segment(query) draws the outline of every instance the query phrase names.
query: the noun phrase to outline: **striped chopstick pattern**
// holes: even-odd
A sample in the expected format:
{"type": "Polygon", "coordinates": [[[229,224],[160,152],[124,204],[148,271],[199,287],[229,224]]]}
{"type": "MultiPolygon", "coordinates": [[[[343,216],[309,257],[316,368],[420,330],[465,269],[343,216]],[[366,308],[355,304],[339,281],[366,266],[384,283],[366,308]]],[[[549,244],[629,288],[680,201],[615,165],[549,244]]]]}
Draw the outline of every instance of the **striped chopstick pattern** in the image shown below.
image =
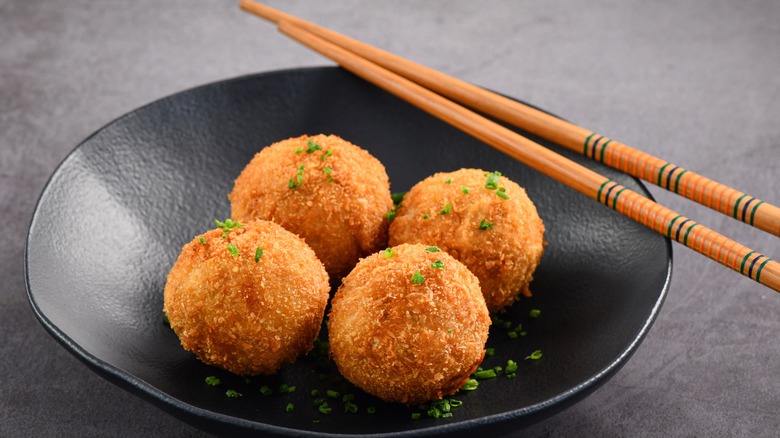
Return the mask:
{"type": "Polygon", "coordinates": [[[760,283],[762,270],[771,263],[780,266],[777,262],[713,231],[692,220],[664,207],[637,193],[632,191],[612,180],[607,179],[600,185],[595,197],[597,201],[693,250],[732,269],[760,283]]]}
{"type": "Polygon", "coordinates": [[[581,149],[583,155],[638,178],[651,182],[665,189],[681,195],[752,226],[757,226],[774,234],[780,233],[772,217],[773,213],[761,207],[771,207],[759,199],[718,183],[681,167],[657,158],[595,133],[591,133],[586,137],[581,149]],[[755,223],[758,216],[759,224],[755,223]]]}

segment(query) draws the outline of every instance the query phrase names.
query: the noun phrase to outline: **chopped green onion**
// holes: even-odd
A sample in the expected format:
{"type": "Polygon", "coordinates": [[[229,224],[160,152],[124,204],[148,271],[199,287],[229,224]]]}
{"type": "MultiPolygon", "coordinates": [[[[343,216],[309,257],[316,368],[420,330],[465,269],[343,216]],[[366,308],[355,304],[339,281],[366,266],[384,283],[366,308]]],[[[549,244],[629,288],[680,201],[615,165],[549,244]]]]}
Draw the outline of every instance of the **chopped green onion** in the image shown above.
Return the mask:
{"type": "Polygon", "coordinates": [[[446,184],[450,184],[452,183],[452,179],[450,178],[446,180],[445,183],[446,184]]]}
{"type": "Polygon", "coordinates": [[[257,246],[254,257],[255,262],[259,262],[259,261],[262,256],[264,252],[262,248],[258,247],[257,246]]]}
{"type": "Polygon", "coordinates": [[[496,190],[498,187],[499,179],[501,175],[501,173],[497,171],[487,174],[487,179],[485,184],[485,188],[487,188],[491,190],[496,190]]]}
{"type": "Polygon", "coordinates": [[[354,398],[354,394],[345,394],[342,398],[342,402],[346,402],[353,401],[355,397],[354,398]]]}
{"type": "Polygon", "coordinates": [[[430,253],[436,252],[440,252],[440,249],[436,246],[430,246],[425,249],[425,252],[430,253]]]}
{"type": "Polygon", "coordinates": [[[234,221],[229,218],[223,222],[218,220],[214,220],[215,224],[219,228],[223,230],[222,238],[226,238],[228,233],[234,229],[242,226],[239,221],[234,221]]]}
{"type": "Polygon", "coordinates": [[[397,192],[399,193],[395,193],[391,194],[391,198],[393,202],[396,206],[400,204],[405,196],[407,192],[397,192]]]}
{"type": "Polygon", "coordinates": [[[494,378],[497,376],[496,371],[492,369],[487,369],[489,370],[484,370],[475,372],[473,375],[474,378],[478,380],[483,380],[487,379],[494,378]]]}
{"type": "Polygon", "coordinates": [[[325,151],[321,157],[322,162],[323,161],[328,157],[329,157],[333,155],[333,151],[330,149],[329,149],[325,151]]]}
{"type": "Polygon", "coordinates": [[[296,386],[285,384],[287,383],[282,383],[279,388],[279,392],[283,394],[288,394],[293,392],[296,390],[296,386]]]}
{"type": "Polygon", "coordinates": [[[430,216],[427,214],[423,214],[422,218],[424,219],[428,219],[430,216]]]}
{"type": "Polygon", "coordinates": [[[420,419],[421,418],[421,414],[419,412],[415,412],[411,414],[411,419],[416,420],[420,419]]]}
{"type": "Polygon", "coordinates": [[[460,389],[464,391],[471,391],[477,389],[479,385],[479,382],[475,379],[471,378],[473,379],[468,379],[466,382],[460,389]]]}
{"type": "Polygon", "coordinates": [[[242,394],[232,389],[228,389],[225,394],[227,397],[232,398],[237,398],[241,396],[242,396],[242,394]]]}
{"type": "Polygon", "coordinates": [[[215,376],[209,376],[205,378],[205,383],[211,386],[217,386],[221,383],[220,379],[215,376]]]}
{"type": "Polygon", "coordinates": [[[487,223],[486,218],[483,218],[478,227],[479,230],[483,230],[492,229],[494,225],[494,223],[488,222],[487,223]]]}
{"type": "Polygon", "coordinates": [[[228,244],[227,247],[228,252],[234,257],[240,256],[239,255],[239,251],[235,244],[228,244]]]}
{"type": "Polygon", "coordinates": [[[518,367],[517,363],[510,359],[510,360],[507,361],[507,364],[505,368],[505,371],[507,374],[516,372],[518,368],[518,367]]]}
{"type": "Polygon", "coordinates": [[[330,177],[331,178],[328,178],[327,182],[330,183],[334,182],[335,181],[334,178],[330,177]]]}
{"type": "Polygon", "coordinates": [[[288,188],[293,189],[299,188],[303,181],[304,165],[302,164],[298,166],[297,173],[295,180],[291,178],[288,183],[288,188]]]}
{"type": "Polygon", "coordinates": [[[285,408],[285,412],[289,413],[294,411],[294,404],[290,402],[290,403],[287,404],[285,408]]]}
{"type": "Polygon", "coordinates": [[[395,219],[396,213],[395,209],[388,211],[385,216],[386,216],[386,220],[389,222],[391,222],[395,219]]]}
{"type": "Polygon", "coordinates": [[[535,350],[535,351],[525,358],[525,360],[531,359],[532,360],[537,360],[541,358],[542,357],[542,353],[541,350],[535,350]]]}
{"type": "Polygon", "coordinates": [[[461,189],[462,193],[467,194],[471,193],[470,192],[469,188],[465,186],[462,186],[461,189]]]}
{"type": "Polygon", "coordinates": [[[322,402],[318,407],[319,412],[326,415],[330,414],[332,412],[332,408],[329,406],[327,402],[322,402]]]}
{"type": "Polygon", "coordinates": [[[541,312],[541,310],[539,309],[532,309],[531,311],[530,309],[529,316],[532,318],[537,318],[540,316],[541,312]]]}
{"type": "Polygon", "coordinates": [[[497,190],[496,195],[505,200],[509,199],[509,197],[505,192],[505,188],[502,187],[497,190]]]}
{"type": "Polygon", "coordinates": [[[310,391],[310,395],[315,397],[319,395],[320,394],[319,390],[315,389],[314,389],[310,391]]]}
{"type": "Polygon", "coordinates": [[[332,173],[332,169],[328,166],[325,166],[323,169],[323,171],[325,174],[330,175],[332,173]]]}
{"type": "Polygon", "coordinates": [[[197,240],[202,244],[206,244],[207,242],[205,238],[203,237],[201,237],[197,240]]]}
{"type": "Polygon", "coordinates": [[[165,324],[170,326],[170,321],[167,315],[167,314],[164,313],[163,316],[163,321],[165,324]]]}
{"type": "Polygon", "coordinates": [[[396,251],[389,247],[383,251],[383,253],[384,257],[388,259],[393,257],[396,253],[396,251]]]}
{"type": "Polygon", "coordinates": [[[307,140],[307,144],[308,146],[306,150],[306,154],[310,154],[318,150],[322,150],[322,147],[318,144],[310,140],[307,140]]]}
{"type": "Polygon", "coordinates": [[[441,215],[443,215],[451,213],[453,206],[452,208],[452,204],[449,203],[444,206],[444,207],[440,212],[441,215]]]}
{"type": "Polygon", "coordinates": [[[358,411],[358,406],[354,403],[350,401],[349,401],[344,404],[344,411],[350,413],[357,413],[358,411]]]}
{"type": "Polygon", "coordinates": [[[260,387],[260,393],[263,395],[268,396],[273,394],[273,390],[268,386],[266,385],[264,385],[260,387]]]}
{"type": "Polygon", "coordinates": [[[295,151],[296,154],[299,154],[304,150],[300,147],[298,147],[295,151]]]}
{"type": "Polygon", "coordinates": [[[516,339],[518,337],[518,333],[513,331],[509,332],[508,331],[508,336],[513,339],[516,339]]]}
{"type": "Polygon", "coordinates": [[[486,348],[485,355],[488,356],[492,356],[496,353],[495,352],[494,348],[486,348]]]}
{"type": "Polygon", "coordinates": [[[442,261],[440,260],[438,260],[433,263],[432,262],[431,268],[436,269],[443,269],[444,266],[442,261]]]}
{"type": "Polygon", "coordinates": [[[412,277],[411,280],[414,284],[420,285],[424,282],[425,278],[425,277],[421,275],[420,271],[416,271],[412,277]]]}
{"type": "Polygon", "coordinates": [[[376,413],[376,408],[372,406],[370,406],[366,408],[366,412],[369,414],[373,414],[376,413]]]}
{"type": "Polygon", "coordinates": [[[326,393],[328,397],[332,398],[336,398],[336,399],[340,397],[340,393],[334,390],[327,390],[326,393]]]}

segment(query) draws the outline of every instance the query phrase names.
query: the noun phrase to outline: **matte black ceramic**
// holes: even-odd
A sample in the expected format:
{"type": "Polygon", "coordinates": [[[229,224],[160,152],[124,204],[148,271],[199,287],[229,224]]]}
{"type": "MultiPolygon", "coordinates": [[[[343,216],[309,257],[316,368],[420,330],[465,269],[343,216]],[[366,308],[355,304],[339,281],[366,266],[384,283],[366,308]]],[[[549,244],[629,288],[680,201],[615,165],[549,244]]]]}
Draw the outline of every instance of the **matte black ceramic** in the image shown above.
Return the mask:
{"type": "MultiPolygon", "coordinates": [[[[107,125],[78,146],[52,175],[39,201],[28,233],[25,262],[29,300],[42,325],[68,350],[102,376],[193,425],[221,435],[251,433],[286,435],[385,434],[412,436],[510,432],[564,409],[599,387],[627,361],[651,325],[666,295],[671,269],[670,241],[511,159],[338,68],[329,67],[275,72],[243,77],[200,87],[154,102],[107,125]],[[162,294],[167,274],[183,244],[230,214],[227,194],[240,171],[260,148],[278,140],[309,133],[334,133],[365,148],[386,165],[394,192],[404,191],[434,172],[469,167],[500,171],[526,188],[545,222],[548,245],[532,286],[534,297],[517,303],[501,318],[523,324],[527,335],[513,339],[494,323],[488,343],[496,355],[486,358],[485,367],[504,366],[510,358],[519,363],[517,378],[484,380],[477,390],[455,395],[463,403],[450,418],[411,418],[418,408],[383,403],[342,381],[328,359],[311,354],[272,377],[244,379],[202,364],[181,347],[175,334],[163,323],[162,294]],[[360,412],[344,412],[342,399],[328,399],[334,412],[326,416],[315,409],[311,390],[353,393],[360,412]],[[217,388],[205,384],[204,378],[213,374],[223,381],[217,388]],[[277,392],[281,383],[297,386],[291,395],[277,392]],[[544,354],[540,360],[523,359],[538,348],[544,354]],[[261,395],[259,388],[265,384],[276,391],[272,396],[261,395]],[[243,394],[239,398],[226,397],[227,388],[243,394]],[[529,309],[541,309],[537,319],[528,317],[529,309]],[[293,412],[284,412],[288,403],[295,403],[293,412]]],[[[553,146],[558,151],[649,197],[640,182],[553,146]]]]}

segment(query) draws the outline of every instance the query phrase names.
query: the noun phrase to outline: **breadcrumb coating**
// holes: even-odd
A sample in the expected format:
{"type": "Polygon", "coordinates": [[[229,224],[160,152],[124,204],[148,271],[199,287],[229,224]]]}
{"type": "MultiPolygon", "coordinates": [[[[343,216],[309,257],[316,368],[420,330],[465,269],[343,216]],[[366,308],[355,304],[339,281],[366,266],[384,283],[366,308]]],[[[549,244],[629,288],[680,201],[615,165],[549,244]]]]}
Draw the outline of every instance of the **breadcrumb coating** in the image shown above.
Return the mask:
{"type": "Polygon", "coordinates": [[[344,377],[367,392],[387,401],[413,405],[454,393],[462,386],[483,360],[490,322],[489,314],[476,277],[462,264],[444,252],[426,252],[426,246],[404,244],[392,248],[392,252],[381,251],[362,260],[343,281],[332,302],[328,325],[331,356],[344,377]]]}
{"type": "Polygon", "coordinates": [[[522,187],[505,177],[478,169],[461,169],[453,172],[437,173],[416,184],[404,197],[389,230],[389,244],[418,243],[438,246],[463,263],[477,276],[489,310],[493,313],[501,311],[518,299],[520,294],[530,296],[529,286],[543,253],[544,244],[544,225],[534,205],[522,187]]]}
{"type": "Polygon", "coordinates": [[[312,247],[335,282],[347,274],[361,258],[386,246],[388,223],[384,215],[393,208],[387,173],[383,165],[367,151],[335,135],[306,135],[277,142],[260,150],[236,179],[233,190],[229,195],[233,219],[241,221],[256,219],[270,220],[299,235],[312,247]]]}
{"type": "Polygon", "coordinates": [[[209,230],[185,245],[168,276],[164,292],[164,310],[172,328],[179,337],[184,348],[195,353],[200,360],[240,375],[269,375],[311,349],[320,330],[330,290],[327,273],[313,251],[300,238],[276,224],[266,221],[251,221],[225,233],[222,229],[209,230]]]}

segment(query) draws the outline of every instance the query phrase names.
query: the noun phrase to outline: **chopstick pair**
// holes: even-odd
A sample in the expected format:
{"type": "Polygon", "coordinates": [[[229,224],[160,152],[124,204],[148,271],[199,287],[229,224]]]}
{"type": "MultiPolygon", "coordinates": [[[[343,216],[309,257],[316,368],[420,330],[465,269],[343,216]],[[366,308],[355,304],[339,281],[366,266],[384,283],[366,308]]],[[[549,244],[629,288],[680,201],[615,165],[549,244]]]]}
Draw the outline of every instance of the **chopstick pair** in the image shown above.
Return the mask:
{"type": "Polygon", "coordinates": [[[281,32],[338,63],[343,68],[535,169],[638,222],[780,293],[780,264],[637,193],[447,99],[444,95],[535,134],[567,147],[579,143],[577,150],[588,156],[668,189],[776,235],[780,235],[780,209],[686,170],[531,108],[326,29],[250,0],[242,0],[241,8],[276,24],[281,32]]]}

